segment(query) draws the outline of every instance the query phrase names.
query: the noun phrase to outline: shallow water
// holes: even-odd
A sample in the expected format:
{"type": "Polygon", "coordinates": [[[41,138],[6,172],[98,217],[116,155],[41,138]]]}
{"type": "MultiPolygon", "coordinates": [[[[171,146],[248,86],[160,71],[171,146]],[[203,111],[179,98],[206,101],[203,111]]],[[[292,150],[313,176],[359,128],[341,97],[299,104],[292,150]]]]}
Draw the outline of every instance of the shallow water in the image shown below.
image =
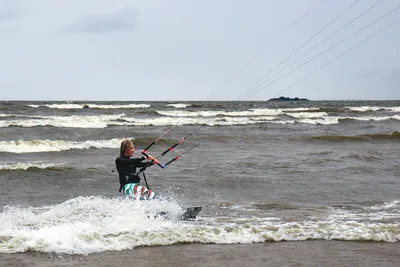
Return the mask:
{"type": "Polygon", "coordinates": [[[170,245],[180,243],[243,244],[314,240],[376,241],[391,243],[400,241],[400,101],[347,101],[283,103],[259,102],[213,102],[181,103],[157,102],[140,103],[128,102],[57,103],[45,102],[0,102],[0,206],[0,253],[33,252],[82,254],[131,249],[142,246],[170,245]],[[149,149],[147,153],[157,156],[180,139],[188,136],[187,140],[159,160],[164,163],[176,156],[181,157],[166,168],[151,167],[145,172],[150,187],[164,197],[164,202],[132,202],[124,199],[118,192],[117,174],[113,170],[120,142],[125,138],[135,138],[136,153],[170,129],[162,139],[149,149]],[[204,206],[198,220],[189,222],[148,218],[148,214],[163,210],[178,214],[182,206],[204,206]],[[179,156],[198,144],[199,146],[179,156]]]}

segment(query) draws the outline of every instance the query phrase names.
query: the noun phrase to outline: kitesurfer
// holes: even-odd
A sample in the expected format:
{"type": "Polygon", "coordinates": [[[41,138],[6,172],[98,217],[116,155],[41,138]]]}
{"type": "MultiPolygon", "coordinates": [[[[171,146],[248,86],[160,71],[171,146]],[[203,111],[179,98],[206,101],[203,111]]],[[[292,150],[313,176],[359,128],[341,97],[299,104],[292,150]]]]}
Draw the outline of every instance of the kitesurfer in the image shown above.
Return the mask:
{"type": "Polygon", "coordinates": [[[153,165],[159,163],[157,159],[149,155],[144,156],[139,158],[132,158],[134,151],[134,145],[132,141],[128,139],[121,142],[120,149],[120,155],[115,161],[117,170],[119,174],[119,179],[120,185],[119,192],[123,192],[127,196],[133,199],[143,200],[146,199],[150,200],[155,198],[156,194],[140,184],[140,177],[137,173],[137,168],[141,168],[153,165]]]}

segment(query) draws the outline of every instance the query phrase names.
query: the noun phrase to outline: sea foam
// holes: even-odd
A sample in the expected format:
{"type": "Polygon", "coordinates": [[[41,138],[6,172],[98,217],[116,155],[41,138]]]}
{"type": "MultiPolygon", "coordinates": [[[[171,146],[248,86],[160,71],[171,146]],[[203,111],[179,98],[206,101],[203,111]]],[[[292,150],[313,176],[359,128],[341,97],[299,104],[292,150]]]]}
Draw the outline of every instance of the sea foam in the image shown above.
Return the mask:
{"type": "MultiPolygon", "coordinates": [[[[369,218],[365,215],[371,211],[363,210],[353,212],[335,208],[329,208],[317,218],[295,221],[285,221],[269,213],[264,217],[245,217],[241,216],[217,217],[200,217],[198,221],[182,221],[178,219],[182,207],[175,201],[134,201],[123,198],[107,198],[100,196],[74,198],[59,204],[48,206],[23,208],[11,205],[4,207],[0,217],[0,253],[9,253],[32,251],[83,254],[96,252],[131,249],[140,246],[152,246],[167,245],[179,243],[196,243],[233,244],[275,241],[299,241],[311,239],[396,242],[400,241],[400,229],[399,224],[394,222],[400,217],[399,213],[391,215],[392,223],[382,223],[376,218],[369,218]],[[161,211],[168,212],[172,215],[170,219],[154,216],[161,211]],[[394,215],[398,217],[393,219],[394,215]]],[[[380,221],[384,220],[383,216],[388,216],[374,211],[375,216],[381,216],[380,221]]],[[[398,202],[390,204],[398,207],[398,202]]]]}

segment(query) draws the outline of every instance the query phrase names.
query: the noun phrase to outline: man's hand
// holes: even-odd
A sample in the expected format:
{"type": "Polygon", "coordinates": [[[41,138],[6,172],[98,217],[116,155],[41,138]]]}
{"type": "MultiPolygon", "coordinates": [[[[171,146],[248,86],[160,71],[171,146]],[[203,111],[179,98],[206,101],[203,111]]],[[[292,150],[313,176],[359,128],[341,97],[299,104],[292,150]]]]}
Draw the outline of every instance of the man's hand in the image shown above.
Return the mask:
{"type": "Polygon", "coordinates": [[[147,159],[152,161],[153,164],[159,164],[159,161],[155,158],[153,156],[149,155],[147,159]]]}

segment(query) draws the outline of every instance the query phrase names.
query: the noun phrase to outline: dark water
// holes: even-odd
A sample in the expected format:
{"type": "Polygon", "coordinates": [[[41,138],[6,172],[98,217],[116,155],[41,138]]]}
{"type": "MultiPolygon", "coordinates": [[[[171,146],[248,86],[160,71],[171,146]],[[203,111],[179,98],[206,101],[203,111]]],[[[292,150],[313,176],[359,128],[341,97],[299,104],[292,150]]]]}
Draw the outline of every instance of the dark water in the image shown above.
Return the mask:
{"type": "Polygon", "coordinates": [[[0,102],[0,206],[0,252],[7,253],[30,251],[79,254],[130,249],[140,246],[153,246],[186,243],[236,244],[267,243],[273,241],[334,240],[399,242],[400,235],[400,101],[337,101],[311,102],[87,102],[0,102]],[[185,136],[185,141],[159,160],[164,163],[184,153],[180,158],[164,169],[155,166],[148,169],[146,175],[149,186],[165,198],[163,202],[135,202],[124,199],[118,192],[117,174],[112,172],[120,143],[124,138],[135,138],[136,154],[164,133],[164,137],[149,149],[148,153],[156,156],[185,136]],[[197,221],[186,222],[175,220],[150,219],[147,214],[161,209],[178,214],[182,206],[203,205],[203,209],[197,221]]]}

